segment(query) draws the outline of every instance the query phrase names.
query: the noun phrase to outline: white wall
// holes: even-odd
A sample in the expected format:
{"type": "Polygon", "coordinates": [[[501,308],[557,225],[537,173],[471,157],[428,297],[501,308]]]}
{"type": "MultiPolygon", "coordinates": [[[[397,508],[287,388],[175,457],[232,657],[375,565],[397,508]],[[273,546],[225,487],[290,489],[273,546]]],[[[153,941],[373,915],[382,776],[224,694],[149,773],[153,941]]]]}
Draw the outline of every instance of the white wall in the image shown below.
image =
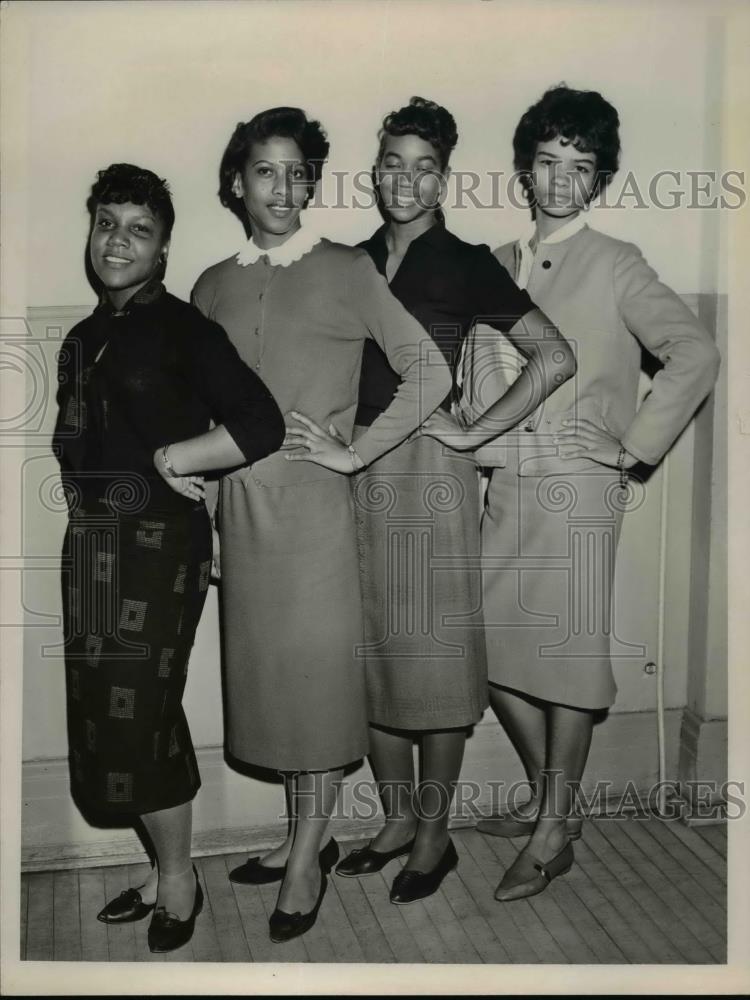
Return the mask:
{"type": "MultiPolygon", "coordinates": [[[[219,157],[235,124],[263,108],[282,103],[301,105],[325,124],[332,146],[325,192],[334,196],[332,172],[369,169],[376,147],[376,132],[384,114],[416,93],[446,104],[457,119],[461,138],[452,163],[455,171],[512,171],[511,135],[519,116],[548,86],[563,80],[573,87],[598,89],[619,108],[622,123],[623,175],[631,169],[644,189],[656,170],[715,168],[721,119],[716,61],[721,53],[716,19],[707,16],[721,5],[630,4],[627,13],[610,4],[427,3],[289,2],[282,3],[37,3],[25,5],[29,23],[28,250],[28,305],[86,304],[92,297],[81,266],[86,227],[85,199],[96,170],[118,159],[146,165],[170,179],[178,213],[168,276],[171,290],[185,297],[202,268],[233,251],[243,237],[239,225],[215,198],[219,157]]],[[[716,212],[627,208],[592,212],[592,221],[609,233],[637,241],[668,283],[682,291],[715,291],[716,278],[700,267],[706,227],[717,228],[716,212]]],[[[461,237],[495,246],[516,234],[527,218],[523,209],[467,209],[452,211],[449,223],[461,237]]],[[[379,222],[375,210],[320,209],[312,213],[315,227],[348,243],[364,238],[379,222]]]]}

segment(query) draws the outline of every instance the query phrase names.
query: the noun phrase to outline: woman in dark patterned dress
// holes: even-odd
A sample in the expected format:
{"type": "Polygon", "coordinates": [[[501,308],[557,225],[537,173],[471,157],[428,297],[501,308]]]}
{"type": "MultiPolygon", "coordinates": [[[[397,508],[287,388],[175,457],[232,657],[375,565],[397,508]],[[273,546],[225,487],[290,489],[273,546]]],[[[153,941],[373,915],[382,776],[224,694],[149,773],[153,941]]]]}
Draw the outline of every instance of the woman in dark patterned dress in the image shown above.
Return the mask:
{"type": "MultiPolygon", "coordinates": [[[[371,761],[381,792],[387,822],[369,846],[351,853],[336,869],[341,876],[364,876],[379,871],[392,857],[407,856],[405,867],[393,881],[391,902],[405,904],[434,893],[458,859],[448,833],[449,809],[462,761],[467,732],[487,706],[487,669],[481,608],[479,486],[473,454],[463,454],[424,434],[452,432],[450,394],[417,435],[387,453],[356,478],[362,592],[365,611],[365,650],[371,761]],[[415,787],[413,751],[415,737],[422,743],[422,781],[415,787]]],[[[507,400],[497,427],[512,426],[574,372],[572,353],[555,328],[485,247],[467,244],[446,229],[439,203],[450,154],[458,139],[455,121],[446,109],[416,96],[409,105],[388,115],[383,124],[375,170],[385,224],[363,245],[395,296],[421,322],[452,367],[468,332],[480,318],[505,334],[531,361],[514,398],[507,400]]],[[[364,430],[387,406],[400,381],[375,343],[365,346],[356,423],[364,430]]]]}
{"type": "Polygon", "coordinates": [[[283,440],[283,422],[278,407],[259,377],[242,363],[222,328],[167,292],[162,283],[174,214],[167,185],[148,170],[121,163],[100,172],[87,204],[92,219],[88,259],[102,289],[99,307],[68,334],[60,358],[59,414],[54,439],[71,516],[63,550],[63,590],[68,726],[72,793],[88,814],[142,820],[157,862],[146,884],[109,902],[98,916],[105,922],[135,921],[155,910],[148,933],[151,951],[169,951],[189,940],[203,896],[190,860],[192,800],[201,782],[182,703],[189,654],[208,588],[212,552],[211,531],[201,478],[178,473],[249,464],[275,450],[283,440]],[[220,425],[208,431],[211,418],[220,425]]]}

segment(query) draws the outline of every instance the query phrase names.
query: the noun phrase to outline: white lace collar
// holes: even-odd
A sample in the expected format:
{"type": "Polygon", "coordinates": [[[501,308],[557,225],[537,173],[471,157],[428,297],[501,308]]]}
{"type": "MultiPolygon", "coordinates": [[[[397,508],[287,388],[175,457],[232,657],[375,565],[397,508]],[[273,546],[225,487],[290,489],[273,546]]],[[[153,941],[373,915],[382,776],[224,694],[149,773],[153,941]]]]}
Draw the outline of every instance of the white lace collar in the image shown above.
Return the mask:
{"type": "Polygon", "coordinates": [[[259,248],[251,237],[236,256],[237,264],[244,267],[257,262],[263,255],[268,258],[269,264],[285,267],[298,260],[312,249],[321,239],[320,235],[307,228],[300,227],[290,238],[278,246],[267,249],[259,248]]]}

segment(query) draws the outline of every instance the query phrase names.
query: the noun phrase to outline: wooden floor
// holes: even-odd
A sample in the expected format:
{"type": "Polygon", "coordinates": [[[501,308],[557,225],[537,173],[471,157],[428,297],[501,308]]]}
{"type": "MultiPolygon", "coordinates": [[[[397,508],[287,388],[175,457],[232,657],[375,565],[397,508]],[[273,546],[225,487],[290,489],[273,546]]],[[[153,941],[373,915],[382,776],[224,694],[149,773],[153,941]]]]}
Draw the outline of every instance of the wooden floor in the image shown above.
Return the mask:
{"type": "Polygon", "coordinates": [[[433,897],[404,907],[389,904],[388,888],[401,863],[393,860],[381,874],[356,880],[332,876],[317,923],[305,936],[281,946],[270,942],[266,922],[275,904],[278,886],[233,886],[226,873],[246,855],[212,856],[195,861],[207,898],[190,944],[168,955],[151,955],[145,942],[148,919],[132,924],[111,927],[96,920],[98,910],[125,887],[143,884],[146,865],[28,874],[22,876],[21,957],[31,960],[88,961],[522,963],[722,963],[726,961],[726,825],[695,827],[643,818],[587,820],[582,840],[575,844],[576,863],[568,875],[556,879],[544,893],[530,899],[501,904],[493,900],[493,889],[525,841],[489,838],[467,828],[452,834],[461,861],[433,897]]]}

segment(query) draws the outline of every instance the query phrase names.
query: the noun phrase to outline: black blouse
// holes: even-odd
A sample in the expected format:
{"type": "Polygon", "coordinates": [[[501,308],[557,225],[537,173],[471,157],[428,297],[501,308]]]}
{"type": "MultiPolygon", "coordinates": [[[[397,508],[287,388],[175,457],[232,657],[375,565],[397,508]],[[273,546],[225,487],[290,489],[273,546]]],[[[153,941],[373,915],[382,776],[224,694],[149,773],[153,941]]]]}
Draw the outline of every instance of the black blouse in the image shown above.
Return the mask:
{"type": "MultiPolygon", "coordinates": [[[[463,339],[477,322],[486,323],[503,332],[510,330],[520,318],[536,307],[526,292],[518,287],[487,246],[468,244],[451,233],[440,222],[412,241],[390,285],[390,290],[424,327],[441,350],[454,372],[463,339]]],[[[367,426],[388,406],[399,384],[399,377],[390,367],[384,354],[373,341],[367,340],[364,349],[359,389],[359,404],[356,417],[356,424],[367,426]]],[[[385,276],[388,255],[385,224],[370,238],[359,245],[369,253],[377,269],[385,276]]],[[[451,400],[450,394],[441,405],[449,411],[451,400]]]]}
{"type": "Polygon", "coordinates": [[[284,434],[283,419],[275,401],[261,379],[244,364],[221,326],[205,318],[197,309],[169,294],[159,281],[143,287],[127,304],[120,314],[104,298],[91,316],[76,325],[67,336],[59,356],[58,418],[53,441],[66,484],[77,487],[84,500],[102,498],[117,480],[136,485],[136,493],[145,485],[146,498],[141,510],[188,511],[195,503],[175,492],[163,481],[152,464],[156,448],[206,432],[211,420],[224,425],[250,464],[280,448],[284,434]]]}

